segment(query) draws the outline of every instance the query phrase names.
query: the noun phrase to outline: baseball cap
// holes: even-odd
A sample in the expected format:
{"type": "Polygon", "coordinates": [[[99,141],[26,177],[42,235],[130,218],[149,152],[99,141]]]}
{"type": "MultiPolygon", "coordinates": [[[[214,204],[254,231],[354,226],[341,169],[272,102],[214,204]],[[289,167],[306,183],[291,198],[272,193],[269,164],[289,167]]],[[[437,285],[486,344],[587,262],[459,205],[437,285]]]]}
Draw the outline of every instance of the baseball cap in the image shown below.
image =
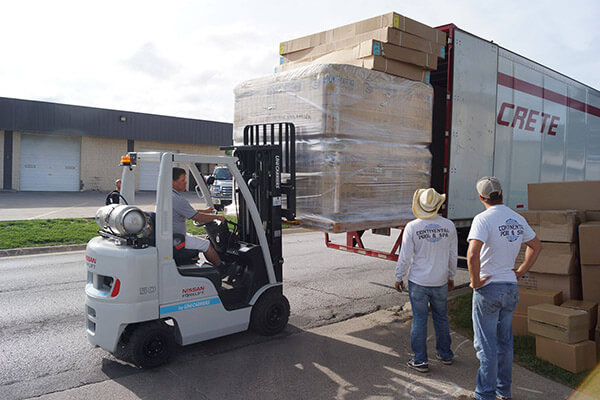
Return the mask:
{"type": "Polygon", "coordinates": [[[487,176],[479,179],[476,185],[477,190],[479,195],[485,199],[489,199],[493,193],[497,193],[498,195],[502,195],[502,190],[500,182],[496,177],[487,177],[487,176]]]}

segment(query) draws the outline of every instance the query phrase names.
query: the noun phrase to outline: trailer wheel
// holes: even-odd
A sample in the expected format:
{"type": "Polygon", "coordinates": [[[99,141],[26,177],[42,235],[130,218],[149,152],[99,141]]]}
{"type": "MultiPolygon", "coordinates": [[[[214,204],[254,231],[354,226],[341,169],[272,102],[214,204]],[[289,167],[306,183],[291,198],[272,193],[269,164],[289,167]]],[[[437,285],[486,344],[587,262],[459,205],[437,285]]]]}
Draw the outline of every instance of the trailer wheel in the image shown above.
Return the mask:
{"type": "Polygon", "coordinates": [[[141,324],[134,329],[127,344],[128,352],[133,363],[141,368],[154,368],[167,362],[174,351],[175,346],[175,342],[172,328],[162,321],[154,321],[149,323],[141,324]]]}
{"type": "Polygon", "coordinates": [[[290,311],[290,307],[289,302],[285,296],[275,291],[270,291],[263,294],[255,304],[252,311],[250,325],[253,330],[263,335],[267,336],[274,335],[280,332],[284,329],[288,322],[290,311]]]}

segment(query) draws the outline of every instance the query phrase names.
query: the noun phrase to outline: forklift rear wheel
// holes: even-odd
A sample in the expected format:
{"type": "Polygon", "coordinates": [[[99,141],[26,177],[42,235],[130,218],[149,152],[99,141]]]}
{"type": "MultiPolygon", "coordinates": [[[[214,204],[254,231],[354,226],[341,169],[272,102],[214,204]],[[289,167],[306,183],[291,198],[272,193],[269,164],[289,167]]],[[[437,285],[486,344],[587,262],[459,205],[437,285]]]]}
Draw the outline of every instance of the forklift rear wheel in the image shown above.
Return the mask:
{"type": "Polygon", "coordinates": [[[290,312],[290,306],[287,298],[283,295],[273,290],[262,295],[254,306],[252,311],[251,320],[251,328],[262,335],[268,336],[277,334],[283,330],[287,324],[290,312]]]}
{"type": "Polygon", "coordinates": [[[136,327],[131,334],[127,345],[131,359],[134,364],[142,368],[154,368],[167,362],[174,350],[175,344],[172,328],[163,321],[155,321],[143,324],[136,327]]]}

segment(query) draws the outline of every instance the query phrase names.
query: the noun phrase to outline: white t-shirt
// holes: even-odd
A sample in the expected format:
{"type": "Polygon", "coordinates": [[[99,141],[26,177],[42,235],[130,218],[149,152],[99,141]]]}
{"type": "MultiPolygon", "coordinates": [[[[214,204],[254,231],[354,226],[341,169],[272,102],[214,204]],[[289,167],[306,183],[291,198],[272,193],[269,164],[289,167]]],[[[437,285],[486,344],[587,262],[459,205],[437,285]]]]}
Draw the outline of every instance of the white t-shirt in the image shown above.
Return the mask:
{"type": "Polygon", "coordinates": [[[457,266],[457,232],[453,222],[439,215],[430,219],[416,219],[407,224],[403,233],[402,243],[396,269],[396,280],[401,282],[410,266],[408,280],[421,286],[436,287],[445,285],[449,279],[453,281],[457,266]]]}
{"type": "Polygon", "coordinates": [[[523,217],[504,205],[496,205],[490,207],[485,211],[479,214],[474,219],[468,237],[468,241],[475,239],[484,243],[480,253],[481,266],[480,273],[480,278],[492,276],[485,284],[494,282],[513,283],[517,282],[515,273],[513,272],[514,264],[522,243],[533,240],[536,235],[523,217]]]}

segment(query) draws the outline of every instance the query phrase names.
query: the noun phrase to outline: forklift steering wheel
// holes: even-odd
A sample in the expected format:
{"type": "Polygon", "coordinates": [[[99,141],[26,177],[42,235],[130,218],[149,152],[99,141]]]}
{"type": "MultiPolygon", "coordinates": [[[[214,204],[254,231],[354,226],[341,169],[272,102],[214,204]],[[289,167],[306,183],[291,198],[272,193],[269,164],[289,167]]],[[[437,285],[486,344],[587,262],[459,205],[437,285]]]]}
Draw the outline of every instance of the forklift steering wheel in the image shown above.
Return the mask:
{"type": "Polygon", "coordinates": [[[106,198],[106,203],[107,205],[112,204],[119,204],[117,203],[110,203],[108,202],[112,195],[114,194],[118,194],[118,197],[123,200],[123,201],[125,205],[129,205],[127,201],[120,192],[115,190],[108,194],[106,198]]]}
{"type": "MultiPolygon", "coordinates": [[[[212,221],[201,223],[196,221],[192,221],[193,225],[198,227],[202,227],[208,224],[216,223],[215,222],[213,219],[212,221]]],[[[226,219],[225,222],[234,226],[237,227],[237,224],[234,222],[226,219]]]]}

